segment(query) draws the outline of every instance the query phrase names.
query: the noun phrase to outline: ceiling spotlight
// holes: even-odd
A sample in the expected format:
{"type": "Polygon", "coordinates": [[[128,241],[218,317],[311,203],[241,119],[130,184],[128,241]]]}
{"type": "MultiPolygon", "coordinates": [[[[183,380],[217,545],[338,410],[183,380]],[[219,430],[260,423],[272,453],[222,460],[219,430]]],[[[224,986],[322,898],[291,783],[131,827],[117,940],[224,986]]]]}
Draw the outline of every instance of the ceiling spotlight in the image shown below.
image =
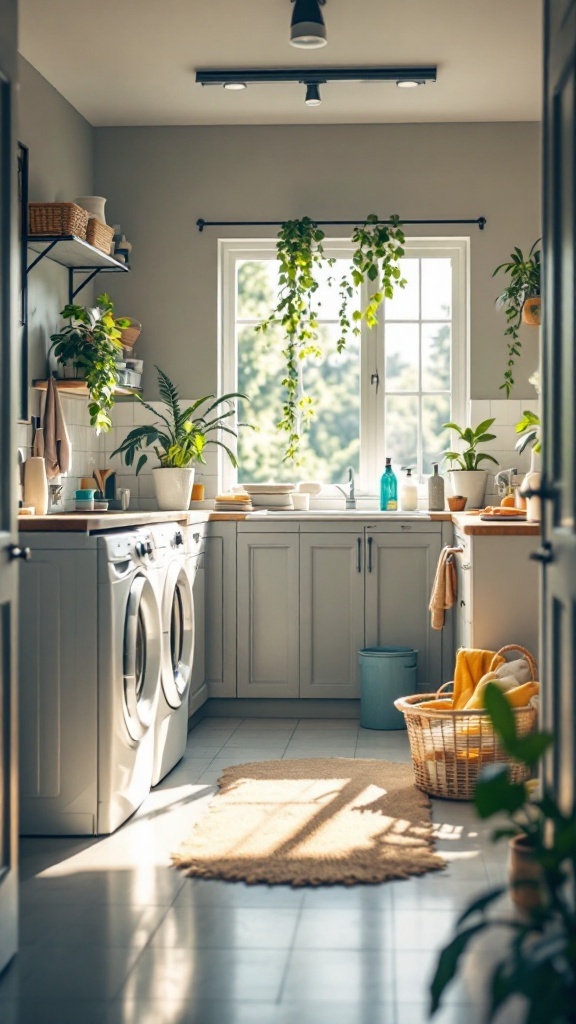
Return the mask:
{"type": "Polygon", "coordinates": [[[400,80],[396,82],[398,88],[403,88],[408,89],[415,88],[424,83],[419,81],[411,80],[400,80]]]}
{"type": "Polygon", "coordinates": [[[305,100],[306,105],[311,106],[319,106],[321,103],[321,99],[319,87],[318,83],[305,83],[307,86],[305,100]]]}
{"type": "Polygon", "coordinates": [[[240,91],[246,89],[247,87],[246,83],[241,81],[230,81],[224,83],[223,86],[226,89],[232,91],[240,91]]]}
{"type": "Polygon", "coordinates": [[[325,23],[320,8],[327,0],[292,0],[294,7],[291,22],[290,44],[296,47],[307,49],[319,48],[327,44],[325,23]]]}

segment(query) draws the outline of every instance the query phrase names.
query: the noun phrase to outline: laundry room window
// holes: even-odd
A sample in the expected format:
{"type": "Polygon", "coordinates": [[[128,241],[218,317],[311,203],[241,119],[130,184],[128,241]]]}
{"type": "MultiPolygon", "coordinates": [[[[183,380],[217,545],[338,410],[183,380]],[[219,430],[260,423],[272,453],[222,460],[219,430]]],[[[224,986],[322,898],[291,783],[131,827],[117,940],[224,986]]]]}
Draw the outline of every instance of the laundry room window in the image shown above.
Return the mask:
{"type": "MultiPolygon", "coordinates": [[[[280,326],[263,333],[254,329],[272,310],[278,289],[278,267],[274,242],[220,241],[221,290],[221,385],[224,392],[237,390],[246,394],[251,402],[239,404],[240,419],[254,423],[256,431],[241,431],[238,446],[239,468],[235,477],[223,461],[224,486],[237,482],[291,481],[303,476],[329,483],[344,482],[348,465],[354,468],[361,492],[375,495],[386,455],[392,457],[394,466],[413,466],[418,479],[425,480],[449,439],[441,425],[449,419],[465,419],[466,306],[468,251],[467,239],[408,239],[401,269],[407,286],[381,305],[378,326],[370,331],[363,323],[359,337],[350,337],[342,354],[337,352],[338,324],[338,289],[329,285],[330,274],[337,282],[352,256],[351,243],[324,241],[325,252],[338,262],[324,273],[314,300],[319,312],[319,340],[323,358],[306,360],[302,372],[303,391],[314,398],[316,414],[304,436],[302,466],[282,461],[286,437],[276,426],[282,415],[285,340],[280,326]]],[[[354,307],[367,302],[364,288],[354,296],[354,307]]]]}

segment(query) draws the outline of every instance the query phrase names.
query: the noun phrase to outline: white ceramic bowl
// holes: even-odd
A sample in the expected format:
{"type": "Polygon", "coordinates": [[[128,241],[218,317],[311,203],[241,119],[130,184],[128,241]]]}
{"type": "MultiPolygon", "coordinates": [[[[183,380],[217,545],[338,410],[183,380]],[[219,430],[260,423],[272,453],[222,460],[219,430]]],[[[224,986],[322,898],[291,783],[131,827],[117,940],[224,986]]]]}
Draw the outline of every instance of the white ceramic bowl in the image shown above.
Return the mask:
{"type": "Polygon", "coordinates": [[[303,493],[295,493],[291,495],[294,508],[297,511],[308,511],[310,504],[310,493],[305,492],[303,493]]]}

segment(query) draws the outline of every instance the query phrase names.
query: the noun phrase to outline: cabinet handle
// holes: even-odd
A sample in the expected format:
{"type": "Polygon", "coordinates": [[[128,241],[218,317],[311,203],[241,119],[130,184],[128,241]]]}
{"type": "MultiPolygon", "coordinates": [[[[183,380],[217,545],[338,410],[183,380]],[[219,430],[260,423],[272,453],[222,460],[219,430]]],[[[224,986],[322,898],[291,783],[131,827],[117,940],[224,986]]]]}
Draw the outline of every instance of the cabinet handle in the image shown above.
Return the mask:
{"type": "Polygon", "coordinates": [[[362,568],[362,542],[361,538],[357,538],[357,572],[361,574],[362,568]]]}
{"type": "Polygon", "coordinates": [[[372,571],[372,551],[373,537],[369,536],[367,540],[368,546],[368,572],[371,573],[372,571]]]}

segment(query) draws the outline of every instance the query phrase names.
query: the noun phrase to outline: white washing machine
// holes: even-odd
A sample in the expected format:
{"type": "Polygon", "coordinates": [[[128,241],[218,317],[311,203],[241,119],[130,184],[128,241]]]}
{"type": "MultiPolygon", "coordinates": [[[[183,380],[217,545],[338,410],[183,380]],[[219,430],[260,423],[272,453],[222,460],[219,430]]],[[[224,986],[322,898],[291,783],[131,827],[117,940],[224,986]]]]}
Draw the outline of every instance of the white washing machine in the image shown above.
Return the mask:
{"type": "Polygon", "coordinates": [[[153,526],[157,594],[161,610],[162,642],[161,682],[155,722],[154,761],[151,785],[156,785],[182,758],[186,749],[188,726],[188,698],[192,674],[195,640],[195,626],[192,587],[186,568],[187,557],[186,540],[187,528],[176,523],[153,526]]]}
{"type": "Polygon", "coordinates": [[[81,835],[106,834],[115,830],[138,808],[150,791],[153,767],[155,718],[159,695],[162,634],[160,610],[154,578],[154,540],[149,528],[99,534],[65,533],[27,534],[27,544],[32,550],[32,560],[22,566],[20,610],[20,816],[22,834],[81,835]]]}

